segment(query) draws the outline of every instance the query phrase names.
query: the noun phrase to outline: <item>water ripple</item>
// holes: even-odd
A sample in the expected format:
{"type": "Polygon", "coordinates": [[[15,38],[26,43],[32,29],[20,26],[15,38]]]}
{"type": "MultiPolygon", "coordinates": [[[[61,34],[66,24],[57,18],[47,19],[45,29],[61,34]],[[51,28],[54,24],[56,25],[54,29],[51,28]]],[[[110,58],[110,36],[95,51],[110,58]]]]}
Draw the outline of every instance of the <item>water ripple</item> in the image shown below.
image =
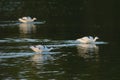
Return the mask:
{"type": "MultiPolygon", "coordinates": [[[[1,27],[10,26],[15,26],[21,24],[19,21],[0,21],[0,25],[1,27]]],[[[31,24],[45,24],[47,22],[45,21],[35,21],[37,22],[28,23],[31,24]]]]}
{"type": "Polygon", "coordinates": [[[50,55],[53,54],[57,54],[61,52],[48,52],[36,53],[32,52],[34,53],[30,53],[24,52],[26,53],[0,53],[0,58],[11,58],[24,57],[31,56],[37,54],[41,54],[46,55],[46,54],[50,55]]]}

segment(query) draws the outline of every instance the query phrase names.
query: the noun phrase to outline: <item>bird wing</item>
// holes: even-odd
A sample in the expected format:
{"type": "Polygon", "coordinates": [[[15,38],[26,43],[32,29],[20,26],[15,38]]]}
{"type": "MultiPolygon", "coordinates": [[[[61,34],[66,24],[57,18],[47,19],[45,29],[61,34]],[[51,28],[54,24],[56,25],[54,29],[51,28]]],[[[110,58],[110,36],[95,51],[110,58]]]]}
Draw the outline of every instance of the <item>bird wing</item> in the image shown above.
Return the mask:
{"type": "Polygon", "coordinates": [[[32,19],[29,15],[27,18],[28,20],[32,20],[32,19]]]}
{"type": "Polygon", "coordinates": [[[85,40],[89,40],[89,38],[87,37],[83,37],[80,39],[85,40]]]}
{"type": "Polygon", "coordinates": [[[27,17],[22,17],[22,19],[27,20],[27,17]]]}
{"type": "Polygon", "coordinates": [[[31,49],[36,52],[42,52],[42,50],[33,46],[30,46],[31,49]]]}
{"type": "Polygon", "coordinates": [[[89,36],[89,38],[92,42],[94,40],[92,36],[89,36]]]}

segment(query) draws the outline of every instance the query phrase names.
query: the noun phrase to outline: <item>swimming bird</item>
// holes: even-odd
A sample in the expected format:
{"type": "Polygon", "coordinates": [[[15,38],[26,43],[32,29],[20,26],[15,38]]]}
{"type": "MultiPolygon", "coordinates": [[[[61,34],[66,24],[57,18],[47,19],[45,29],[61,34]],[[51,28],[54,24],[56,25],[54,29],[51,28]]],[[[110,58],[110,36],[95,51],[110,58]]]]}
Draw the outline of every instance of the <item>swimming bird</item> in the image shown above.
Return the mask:
{"type": "Polygon", "coordinates": [[[87,36],[89,37],[86,36],[81,38],[80,38],[76,40],[78,42],[88,44],[95,43],[97,39],[100,39],[97,37],[93,38],[92,36],[87,36]]]}
{"type": "Polygon", "coordinates": [[[19,21],[25,23],[33,22],[38,19],[34,18],[32,18],[28,16],[29,17],[23,17],[18,19],[19,21]]]}
{"type": "Polygon", "coordinates": [[[50,47],[52,48],[48,48],[47,46],[39,45],[35,45],[37,46],[30,46],[30,47],[33,51],[38,52],[48,51],[48,52],[52,50],[54,48],[50,47]]]}

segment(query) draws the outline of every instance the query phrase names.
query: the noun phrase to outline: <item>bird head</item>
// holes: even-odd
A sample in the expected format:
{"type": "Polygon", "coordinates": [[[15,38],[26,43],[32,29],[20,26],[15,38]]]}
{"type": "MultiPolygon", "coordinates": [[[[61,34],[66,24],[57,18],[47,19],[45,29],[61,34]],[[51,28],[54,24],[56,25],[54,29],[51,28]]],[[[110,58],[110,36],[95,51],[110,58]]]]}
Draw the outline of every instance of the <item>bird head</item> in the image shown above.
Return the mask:
{"type": "Polygon", "coordinates": [[[34,17],[33,20],[37,20],[38,19],[34,17]]]}
{"type": "Polygon", "coordinates": [[[95,38],[98,39],[100,38],[96,36],[95,38]]]}

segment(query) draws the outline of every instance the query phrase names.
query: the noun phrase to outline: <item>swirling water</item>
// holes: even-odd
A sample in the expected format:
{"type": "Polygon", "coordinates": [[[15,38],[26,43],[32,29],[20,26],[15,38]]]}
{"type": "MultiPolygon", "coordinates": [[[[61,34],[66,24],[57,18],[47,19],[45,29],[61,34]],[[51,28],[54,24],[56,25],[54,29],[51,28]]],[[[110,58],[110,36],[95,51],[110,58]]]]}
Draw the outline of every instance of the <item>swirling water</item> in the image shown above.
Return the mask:
{"type": "MultiPolygon", "coordinates": [[[[34,1],[31,0],[22,2],[21,0],[13,0],[17,2],[9,2],[11,1],[6,2],[2,0],[0,6],[3,4],[5,6],[1,7],[1,11],[5,12],[9,12],[1,15],[0,16],[0,53],[0,80],[119,80],[120,78],[120,63],[119,65],[120,60],[119,55],[120,57],[119,42],[119,27],[118,20],[115,19],[113,20],[114,15],[106,14],[111,11],[111,9],[104,8],[105,14],[101,17],[95,16],[98,15],[101,16],[99,11],[94,12],[93,8],[89,5],[92,3],[85,1],[83,4],[82,0],[77,1],[78,0],[68,2],[66,1],[55,0],[47,1],[46,0],[34,1]],[[98,36],[100,39],[94,44],[84,44],[76,43],[76,39],[85,36],[91,36],[98,36]],[[53,50],[49,52],[36,53],[32,51],[29,47],[32,45],[38,45],[40,44],[45,45],[49,47],[53,47],[53,50]],[[36,22],[30,24],[26,24],[18,22],[17,18],[25,15],[29,16],[29,15],[37,17],[38,19],[36,22]],[[1,18],[5,18],[5,20],[1,20],[1,18]],[[92,15],[92,14],[96,13],[96,15],[92,15]],[[10,16],[14,16],[11,19],[10,16]],[[19,11],[14,11],[17,9],[19,11]],[[6,20],[6,18],[11,20],[6,20]],[[42,22],[40,19],[42,17],[42,22]],[[81,5],[79,5],[79,1],[81,5]],[[10,13],[10,11],[14,13],[10,13]]],[[[102,12],[103,7],[95,6],[102,12]]]]}

